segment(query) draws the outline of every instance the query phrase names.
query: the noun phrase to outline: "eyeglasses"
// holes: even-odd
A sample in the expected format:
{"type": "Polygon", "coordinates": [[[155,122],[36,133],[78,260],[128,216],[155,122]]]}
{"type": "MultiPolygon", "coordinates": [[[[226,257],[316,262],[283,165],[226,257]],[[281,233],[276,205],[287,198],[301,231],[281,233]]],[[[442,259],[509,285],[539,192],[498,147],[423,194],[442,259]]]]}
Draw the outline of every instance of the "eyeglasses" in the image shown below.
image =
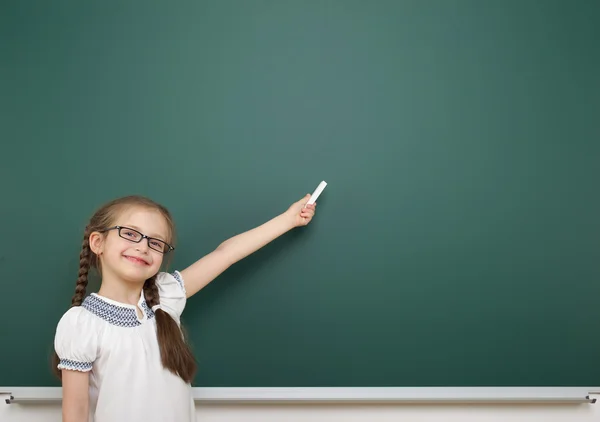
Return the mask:
{"type": "Polygon", "coordinates": [[[120,226],[115,226],[102,230],[102,232],[113,230],[117,230],[120,237],[125,239],[134,243],[140,243],[145,237],[147,240],[149,248],[164,254],[174,250],[175,248],[164,241],[153,237],[149,237],[134,229],[126,227],[120,226]]]}

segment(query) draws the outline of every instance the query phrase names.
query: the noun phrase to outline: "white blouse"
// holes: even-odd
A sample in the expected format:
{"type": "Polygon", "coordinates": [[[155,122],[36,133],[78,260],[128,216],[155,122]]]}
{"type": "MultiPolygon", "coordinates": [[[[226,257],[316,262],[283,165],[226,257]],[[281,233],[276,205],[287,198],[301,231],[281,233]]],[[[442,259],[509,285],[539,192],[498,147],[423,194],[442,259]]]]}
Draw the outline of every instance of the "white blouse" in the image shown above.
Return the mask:
{"type": "MultiPolygon", "coordinates": [[[[55,337],[55,349],[60,359],[58,368],[90,372],[90,422],[114,422],[118,421],[137,422],[184,422],[195,421],[195,410],[190,385],[169,371],[163,368],[156,333],[156,322],[153,311],[147,306],[142,292],[138,305],[144,315],[140,319],[134,305],[121,303],[93,293],[86,297],[81,306],[72,307],[63,315],[58,324],[55,337]]],[[[161,309],[167,312],[180,324],[180,317],[186,303],[185,285],[180,273],[175,270],[174,274],[160,272],[156,281],[160,297],[161,309]]]]}

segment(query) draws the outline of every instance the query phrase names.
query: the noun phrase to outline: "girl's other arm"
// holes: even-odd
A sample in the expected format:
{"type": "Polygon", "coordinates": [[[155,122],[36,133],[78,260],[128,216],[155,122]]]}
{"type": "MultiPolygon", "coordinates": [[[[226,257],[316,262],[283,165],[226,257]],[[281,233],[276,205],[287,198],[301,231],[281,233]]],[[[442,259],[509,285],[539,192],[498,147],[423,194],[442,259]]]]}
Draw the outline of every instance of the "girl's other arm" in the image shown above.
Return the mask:
{"type": "Polygon", "coordinates": [[[315,213],[316,204],[304,206],[311,195],[307,193],[305,197],[291,205],[287,211],[280,215],[255,228],[235,236],[223,242],[212,252],[199,260],[181,272],[186,287],[187,297],[191,296],[207,285],[230,266],[261,248],[286,232],[296,227],[308,225],[315,213]]]}
{"type": "Polygon", "coordinates": [[[83,372],[71,370],[62,370],[62,392],[63,396],[62,407],[63,422],[87,422],[89,415],[89,372],[83,372]]]}

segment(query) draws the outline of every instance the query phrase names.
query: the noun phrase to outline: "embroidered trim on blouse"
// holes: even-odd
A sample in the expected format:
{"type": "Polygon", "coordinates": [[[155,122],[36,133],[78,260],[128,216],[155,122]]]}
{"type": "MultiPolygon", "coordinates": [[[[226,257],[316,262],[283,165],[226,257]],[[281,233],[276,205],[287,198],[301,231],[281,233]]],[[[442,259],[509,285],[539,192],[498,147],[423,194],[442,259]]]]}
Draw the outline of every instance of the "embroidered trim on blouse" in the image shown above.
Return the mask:
{"type": "Polygon", "coordinates": [[[61,359],[57,367],[58,369],[62,369],[73,370],[84,372],[92,370],[92,362],[82,362],[66,359],[61,359]]]}
{"type": "MultiPolygon", "coordinates": [[[[106,302],[94,295],[90,295],[86,297],[81,306],[92,313],[111,324],[121,327],[135,327],[141,325],[141,323],[138,319],[136,310],[128,307],[124,307],[109,303],[106,302]]],[[[145,301],[142,301],[141,306],[143,310],[146,314],[148,319],[154,318],[154,313],[147,305],[145,301]]]]}
{"type": "Polygon", "coordinates": [[[141,306],[146,314],[148,319],[150,319],[154,317],[155,316],[154,311],[150,308],[148,306],[146,301],[144,300],[141,305],[141,306]]]}
{"type": "Polygon", "coordinates": [[[185,294],[186,292],[186,291],[183,278],[179,272],[180,271],[174,271],[172,274],[173,276],[177,281],[182,289],[185,294]]]}

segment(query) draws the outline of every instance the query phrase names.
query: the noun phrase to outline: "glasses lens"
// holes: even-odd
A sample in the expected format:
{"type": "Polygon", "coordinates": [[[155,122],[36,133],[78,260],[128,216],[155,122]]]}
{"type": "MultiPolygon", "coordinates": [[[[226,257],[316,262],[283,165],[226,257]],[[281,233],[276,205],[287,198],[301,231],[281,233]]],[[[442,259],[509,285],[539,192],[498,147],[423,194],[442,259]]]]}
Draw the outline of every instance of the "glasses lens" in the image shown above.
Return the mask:
{"type": "Polygon", "coordinates": [[[166,243],[160,240],[156,239],[149,239],[149,247],[153,249],[162,253],[167,253],[165,252],[169,249],[166,243]]]}
{"type": "Polygon", "coordinates": [[[119,231],[120,236],[128,240],[134,241],[135,242],[139,242],[142,237],[141,233],[138,232],[132,229],[126,228],[121,228],[119,231]]]}

